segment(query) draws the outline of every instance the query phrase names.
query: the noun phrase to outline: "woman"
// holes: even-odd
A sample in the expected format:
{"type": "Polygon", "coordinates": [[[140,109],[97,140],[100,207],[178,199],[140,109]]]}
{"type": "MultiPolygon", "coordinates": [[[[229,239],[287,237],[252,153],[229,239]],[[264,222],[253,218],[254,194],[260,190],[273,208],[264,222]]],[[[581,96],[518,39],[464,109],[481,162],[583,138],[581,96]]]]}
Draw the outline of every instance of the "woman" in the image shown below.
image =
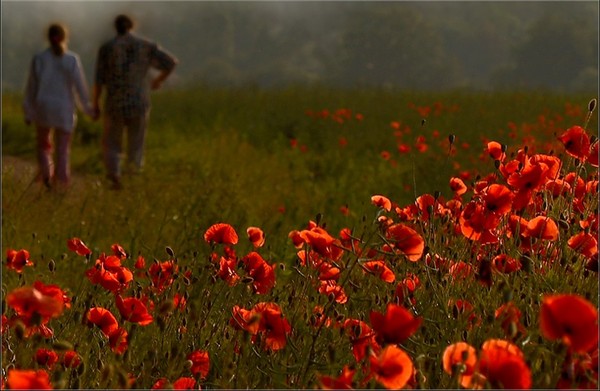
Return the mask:
{"type": "Polygon", "coordinates": [[[87,84],[79,57],[76,53],[67,50],[67,30],[62,24],[54,24],[49,27],[47,37],[50,43],[50,47],[34,56],[31,65],[23,105],[26,124],[34,123],[37,131],[37,154],[41,178],[46,186],[50,187],[55,180],[66,187],[70,182],[70,153],[72,137],[76,122],[76,101],[90,117],[96,117],[90,102],[87,84]],[[56,169],[52,157],[53,148],[51,135],[53,129],[56,146],[56,169]]]}

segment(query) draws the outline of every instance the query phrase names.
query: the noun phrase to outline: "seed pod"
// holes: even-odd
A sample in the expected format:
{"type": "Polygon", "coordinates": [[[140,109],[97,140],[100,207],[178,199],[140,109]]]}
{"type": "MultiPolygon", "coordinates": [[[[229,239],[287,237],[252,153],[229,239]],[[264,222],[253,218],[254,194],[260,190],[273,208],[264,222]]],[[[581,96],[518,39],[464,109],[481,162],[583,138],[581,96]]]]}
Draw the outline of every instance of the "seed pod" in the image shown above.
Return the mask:
{"type": "Polygon", "coordinates": [[[60,351],[65,351],[74,350],[74,349],[73,345],[69,342],[64,340],[57,340],[52,344],[52,348],[55,350],[60,351]]]}

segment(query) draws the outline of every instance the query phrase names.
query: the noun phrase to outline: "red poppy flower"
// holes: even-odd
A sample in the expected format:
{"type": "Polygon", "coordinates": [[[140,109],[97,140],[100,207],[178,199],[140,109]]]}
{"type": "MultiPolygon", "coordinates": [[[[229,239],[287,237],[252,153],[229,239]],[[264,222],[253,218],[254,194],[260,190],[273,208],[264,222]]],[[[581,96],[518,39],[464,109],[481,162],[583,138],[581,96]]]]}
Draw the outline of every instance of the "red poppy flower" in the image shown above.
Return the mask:
{"type": "Polygon", "coordinates": [[[236,285],[240,278],[236,271],[237,263],[237,259],[228,257],[226,258],[221,256],[219,260],[219,270],[217,276],[226,282],[230,286],[236,285]]]}
{"type": "Polygon", "coordinates": [[[354,375],[356,371],[350,369],[346,364],[343,369],[341,375],[335,378],[328,376],[319,376],[320,381],[322,389],[328,390],[347,389],[353,389],[352,383],[354,375]]]}
{"type": "Polygon", "coordinates": [[[301,235],[310,246],[315,251],[322,256],[333,260],[338,260],[344,252],[339,247],[341,247],[341,243],[327,232],[326,230],[320,227],[314,227],[310,229],[301,231],[301,235]],[[336,244],[340,246],[336,246],[336,244]]]}
{"type": "Polygon", "coordinates": [[[547,338],[552,340],[559,339],[573,351],[585,353],[598,346],[598,312],[596,307],[586,300],[579,296],[570,294],[558,294],[556,295],[548,295],[543,298],[540,314],[540,328],[543,335],[547,338]]]}
{"type": "Polygon", "coordinates": [[[442,358],[443,368],[446,373],[453,375],[458,373],[462,376],[470,376],[474,372],[477,362],[477,358],[476,349],[470,345],[464,342],[459,342],[448,346],[445,350],[442,358]]]}
{"type": "Polygon", "coordinates": [[[54,351],[49,349],[39,348],[35,354],[35,360],[37,364],[41,366],[45,366],[51,368],[58,362],[59,358],[58,354],[54,351]]]}
{"type": "Polygon", "coordinates": [[[65,352],[62,360],[62,364],[63,364],[65,368],[74,368],[78,367],[81,363],[81,358],[77,352],[73,350],[69,350],[65,352]]]}
{"type": "Polygon", "coordinates": [[[180,378],[174,381],[172,385],[174,390],[182,390],[195,389],[196,385],[196,381],[194,378],[188,377],[180,377],[180,378]]]}
{"type": "Polygon", "coordinates": [[[364,269],[380,278],[382,280],[388,283],[393,283],[396,277],[393,271],[387,266],[383,260],[377,260],[375,261],[369,261],[362,264],[361,265],[364,269]]]}
{"type": "Polygon", "coordinates": [[[6,385],[8,389],[27,389],[31,390],[54,389],[51,383],[49,374],[44,370],[29,370],[9,369],[7,377],[6,385]]]}
{"type": "Polygon", "coordinates": [[[11,249],[7,249],[7,267],[17,272],[18,273],[22,273],[25,266],[33,266],[33,262],[29,259],[30,255],[28,251],[23,249],[18,251],[11,249]]]}
{"type": "Polygon", "coordinates": [[[81,256],[86,256],[91,254],[91,251],[80,238],[72,238],[67,241],[67,245],[70,250],[81,256]]]}
{"type": "Polygon", "coordinates": [[[214,242],[214,243],[229,244],[233,245],[237,244],[238,240],[238,236],[235,230],[231,225],[224,223],[217,223],[208,228],[204,235],[205,241],[209,243],[214,242]]]}
{"type": "Polygon", "coordinates": [[[509,302],[502,305],[496,309],[495,314],[495,318],[501,321],[501,326],[505,333],[509,338],[515,338],[517,333],[526,334],[527,332],[526,328],[520,323],[521,312],[516,306],[513,302],[509,302]]]}
{"type": "Polygon", "coordinates": [[[169,380],[166,378],[160,378],[155,382],[151,388],[152,389],[166,389],[166,387],[169,383],[169,380]]]}
{"type": "Polygon", "coordinates": [[[248,238],[255,248],[258,248],[263,246],[265,241],[265,237],[264,233],[260,228],[256,227],[250,227],[246,230],[248,237],[248,238]]]}
{"type": "Polygon", "coordinates": [[[102,330],[105,335],[109,336],[113,332],[119,328],[118,323],[116,319],[112,313],[108,310],[104,308],[100,307],[93,307],[88,311],[87,316],[87,320],[92,324],[96,325],[102,330]]]}
{"type": "Polygon", "coordinates": [[[483,190],[483,200],[487,211],[499,215],[503,215],[511,211],[514,196],[513,192],[504,185],[496,184],[491,184],[483,190]]]}
{"type": "Polygon", "coordinates": [[[523,354],[515,345],[503,340],[488,340],[483,345],[480,353],[478,370],[479,374],[483,376],[488,384],[493,388],[512,389],[530,389],[532,381],[531,378],[531,372],[525,361],[523,354]]]}
{"type": "Polygon", "coordinates": [[[339,276],[340,276],[341,270],[337,267],[326,261],[322,261],[317,267],[319,274],[319,280],[338,280],[339,276]]]}
{"type": "Polygon", "coordinates": [[[61,315],[64,309],[64,301],[53,296],[46,295],[32,286],[24,286],[15,289],[8,293],[6,300],[7,305],[13,309],[24,323],[28,326],[32,326],[34,319],[41,318],[41,323],[44,324],[48,322],[50,318],[55,318],[61,315]]]}
{"type": "Polygon", "coordinates": [[[461,179],[457,177],[452,177],[450,180],[450,187],[456,197],[459,197],[467,192],[467,187],[462,179],[461,179]]]}
{"type": "Polygon", "coordinates": [[[422,318],[413,316],[407,309],[402,306],[391,303],[388,303],[385,315],[375,311],[370,311],[370,318],[371,324],[377,335],[377,341],[381,344],[397,344],[401,343],[413,335],[420,326],[422,322],[422,318]]]}
{"type": "Polygon", "coordinates": [[[527,229],[524,235],[534,238],[549,240],[557,240],[559,232],[557,225],[552,218],[544,216],[537,216],[530,220],[527,225],[527,229]]]}
{"type": "Polygon", "coordinates": [[[232,317],[230,320],[230,324],[235,328],[239,330],[244,330],[253,335],[257,334],[259,330],[260,324],[260,317],[252,310],[248,310],[235,305],[232,310],[232,317]]]}
{"type": "Polygon", "coordinates": [[[148,271],[151,280],[154,288],[159,292],[161,292],[168,287],[174,282],[174,274],[178,272],[178,267],[173,260],[166,261],[157,263],[156,262],[151,265],[148,271]]]}
{"type": "Polygon", "coordinates": [[[108,334],[109,340],[109,344],[113,352],[117,354],[123,354],[128,348],[128,333],[124,328],[120,327],[108,334]]]}
{"type": "Polygon", "coordinates": [[[347,302],[348,298],[342,286],[338,285],[335,280],[322,280],[318,289],[318,292],[326,296],[331,297],[339,304],[344,304],[347,302]]]}
{"type": "Polygon", "coordinates": [[[586,160],[590,152],[590,141],[589,137],[586,132],[582,127],[578,126],[573,126],[560,135],[558,138],[563,144],[568,154],[583,161],[586,160]]]}
{"type": "Polygon", "coordinates": [[[391,240],[394,247],[406,256],[410,261],[415,262],[419,260],[423,253],[425,245],[424,239],[413,229],[403,224],[399,223],[389,227],[387,230],[387,238],[391,240]]]}
{"type": "Polygon", "coordinates": [[[366,323],[360,320],[349,318],[344,321],[343,328],[350,339],[353,355],[357,362],[361,362],[366,356],[369,347],[373,351],[379,351],[380,347],[375,338],[376,334],[374,330],[366,323]]]}
{"type": "Polygon", "coordinates": [[[490,156],[491,158],[495,160],[504,161],[506,155],[505,154],[503,146],[499,142],[493,141],[487,143],[486,151],[490,156]]]}
{"type": "Polygon", "coordinates": [[[291,332],[291,327],[288,321],[284,317],[279,306],[274,303],[267,303],[263,302],[254,306],[253,311],[260,316],[259,331],[263,333],[265,337],[266,348],[272,350],[279,350],[285,347],[287,343],[287,337],[291,332]]]}
{"type": "Polygon", "coordinates": [[[130,322],[145,326],[153,322],[153,318],[151,314],[149,314],[145,304],[139,299],[133,297],[123,298],[118,293],[116,296],[116,305],[123,319],[130,322]]]}
{"type": "Polygon", "coordinates": [[[371,198],[371,203],[387,211],[391,211],[392,205],[391,201],[386,197],[381,195],[373,195],[371,198]]]}
{"type": "Polygon", "coordinates": [[[117,244],[113,244],[111,247],[111,249],[113,253],[113,255],[121,259],[123,259],[127,258],[127,254],[121,245],[117,244]]]}
{"type": "Polygon", "coordinates": [[[499,271],[503,273],[511,273],[521,269],[521,265],[520,261],[516,259],[505,254],[500,254],[493,258],[492,262],[495,268],[499,271]]]}
{"type": "Polygon", "coordinates": [[[370,369],[371,373],[378,382],[388,389],[400,389],[406,386],[413,374],[414,368],[412,361],[406,353],[395,345],[389,345],[382,350],[378,355],[370,355],[370,369]]]}
{"type": "Polygon", "coordinates": [[[210,366],[210,362],[209,353],[201,350],[198,350],[193,352],[188,355],[187,359],[191,361],[192,363],[191,371],[194,376],[198,375],[202,378],[206,378],[208,374],[210,366]]]}
{"type": "Polygon", "coordinates": [[[145,269],[146,265],[145,262],[145,258],[141,255],[139,255],[136,260],[135,264],[134,265],[135,269],[141,270],[145,269]]]}
{"type": "Polygon", "coordinates": [[[254,292],[258,294],[266,294],[275,286],[275,278],[274,267],[266,262],[257,252],[251,252],[242,259],[249,276],[253,278],[252,284],[254,292]]]}
{"type": "Polygon", "coordinates": [[[483,244],[490,243],[496,243],[498,240],[494,230],[500,222],[500,216],[486,210],[484,205],[473,200],[466,204],[459,217],[459,227],[462,234],[470,240],[478,241],[483,244]]]}
{"type": "Polygon", "coordinates": [[[592,234],[581,232],[573,236],[567,242],[569,247],[581,254],[589,258],[593,257],[594,255],[598,253],[598,243],[596,238],[592,234]]]}

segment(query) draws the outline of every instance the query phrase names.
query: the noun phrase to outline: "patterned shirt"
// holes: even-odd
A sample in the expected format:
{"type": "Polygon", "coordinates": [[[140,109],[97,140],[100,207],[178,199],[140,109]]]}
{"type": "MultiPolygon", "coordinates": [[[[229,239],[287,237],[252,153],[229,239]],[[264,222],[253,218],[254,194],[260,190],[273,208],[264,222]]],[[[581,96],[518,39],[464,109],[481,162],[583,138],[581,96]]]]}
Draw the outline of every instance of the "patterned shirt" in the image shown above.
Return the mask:
{"type": "Polygon", "coordinates": [[[146,77],[150,68],[155,68],[161,71],[170,71],[176,66],[177,59],[165,51],[159,48],[157,44],[127,32],[127,34],[118,36],[104,44],[99,51],[96,67],[96,75],[95,80],[98,85],[106,87],[105,113],[126,117],[141,115],[146,113],[150,106],[149,89],[149,84],[146,77]]]}

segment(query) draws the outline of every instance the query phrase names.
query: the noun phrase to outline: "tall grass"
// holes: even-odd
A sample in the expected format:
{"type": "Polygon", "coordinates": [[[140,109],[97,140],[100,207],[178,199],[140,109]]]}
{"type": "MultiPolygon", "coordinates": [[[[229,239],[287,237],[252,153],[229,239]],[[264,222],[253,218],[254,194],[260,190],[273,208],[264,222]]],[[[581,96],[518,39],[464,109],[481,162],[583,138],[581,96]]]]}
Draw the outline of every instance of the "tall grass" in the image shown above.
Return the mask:
{"type": "MultiPolygon", "coordinates": [[[[497,170],[484,149],[488,140],[501,141],[513,155],[526,143],[530,152],[553,153],[568,161],[556,136],[571,126],[583,124],[590,96],[531,93],[480,93],[466,92],[428,93],[373,90],[340,91],[322,88],[269,91],[249,89],[233,90],[194,89],[187,91],[164,91],[154,95],[146,152],[146,169],[141,175],[125,177],[125,190],[112,192],[105,183],[100,153],[101,125],[81,117],[71,163],[77,182],[68,193],[47,191],[33,181],[34,171],[18,175],[5,165],[2,175],[2,249],[28,249],[35,264],[19,275],[3,267],[3,299],[10,290],[37,280],[60,285],[73,299],[72,307],[60,318],[52,321],[56,339],[69,341],[81,356],[86,366],[78,372],[55,371],[53,380],[56,387],[127,388],[129,373],[137,377],[134,388],[150,388],[158,378],[176,379],[186,373],[186,354],[198,349],[210,351],[211,370],[203,388],[311,388],[319,385],[318,374],[337,375],[344,365],[354,361],[344,329],[311,326],[314,306],[323,306],[330,318],[368,320],[371,310],[385,311],[385,304],[394,300],[394,286],[362,272],[359,253],[350,253],[341,260],[349,302],[340,306],[312,288],[318,273],[300,267],[288,232],[304,229],[310,219],[334,235],[347,226],[366,248],[382,241],[377,220],[383,213],[371,204],[371,195],[384,194],[401,207],[412,204],[419,195],[429,193],[452,199],[449,177],[462,176],[468,185],[497,170]],[[140,253],[149,264],[175,258],[181,272],[165,293],[149,295],[155,303],[155,323],[129,327],[129,350],[122,356],[110,351],[99,330],[80,326],[87,310],[94,306],[114,307],[112,295],[86,279],[85,273],[101,253],[109,253],[112,244],[119,243],[129,253],[129,268],[140,253]],[[276,263],[277,286],[267,295],[253,295],[248,283],[230,287],[216,278],[211,256],[223,248],[205,243],[203,236],[207,228],[217,222],[230,223],[241,235],[235,251],[241,257],[254,249],[242,236],[247,226],[263,228],[267,243],[259,252],[270,263],[276,263]],[[261,300],[278,303],[293,329],[285,349],[273,352],[263,351],[230,324],[232,306],[249,308],[261,300]],[[67,250],[66,239],[80,237],[92,248],[90,261],[67,250]],[[176,293],[185,293],[188,302],[186,311],[173,310],[168,304],[176,293]],[[428,149],[418,151],[419,135],[428,149]],[[401,143],[411,150],[399,152],[401,143]]],[[[441,354],[447,345],[462,339],[477,347],[490,338],[501,338],[505,333],[494,316],[495,309],[511,299],[520,307],[529,334],[519,341],[527,356],[536,387],[553,387],[559,377],[565,352],[561,344],[547,341],[539,334],[539,300],[546,292],[578,292],[597,305],[598,281],[573,258],[550,267],[546,273],[526,272],[498,276],[487,290],[475,279],[454,282],[447,274],[398,258],[390,265],[399,282],[409,273],[418,274],[423,286],[415,292],[415,308],[424,321],[420,330],[402,345],[416,364],[418,386],[425,388],[456,388],[457,382],[441,369],[441,354]],[[457,316],[446,303],[459,297],[471,301],[481,322],[473,328],[467,316],[457,316]]],[[[18,95],[3,96],[2,155],[13,155],[34,163],[34,131],[22,124],[18,95]]],[[[420,226],[431,254],[471,262],[477,247],[467,239],[448,240],[448,221],[433,219],[420,226]]],[[[39,337],[20,340],[11,330],[5,340],[12,352],[3,355],[3,369],[38,367],[31,359],[36,348],[53,345],[39,337]]],[[[137,276],[127,295],[146,293],[147,280],[137,276]]],[[[588,130],[597,129],[597,116],[592,117],[588,130]]],[[[568,253],[563,237],[556,247],[568,253]]],[[[520,251],[516,245],[504,250],[515,255],[520,251]]],[[[373,379],[361,386],[377,387],[373,379]]],[[[597,213],[597,203],[585,214],[597,213]]],[[[556,204],[555,215],[564,207],[556,204]]]]}

